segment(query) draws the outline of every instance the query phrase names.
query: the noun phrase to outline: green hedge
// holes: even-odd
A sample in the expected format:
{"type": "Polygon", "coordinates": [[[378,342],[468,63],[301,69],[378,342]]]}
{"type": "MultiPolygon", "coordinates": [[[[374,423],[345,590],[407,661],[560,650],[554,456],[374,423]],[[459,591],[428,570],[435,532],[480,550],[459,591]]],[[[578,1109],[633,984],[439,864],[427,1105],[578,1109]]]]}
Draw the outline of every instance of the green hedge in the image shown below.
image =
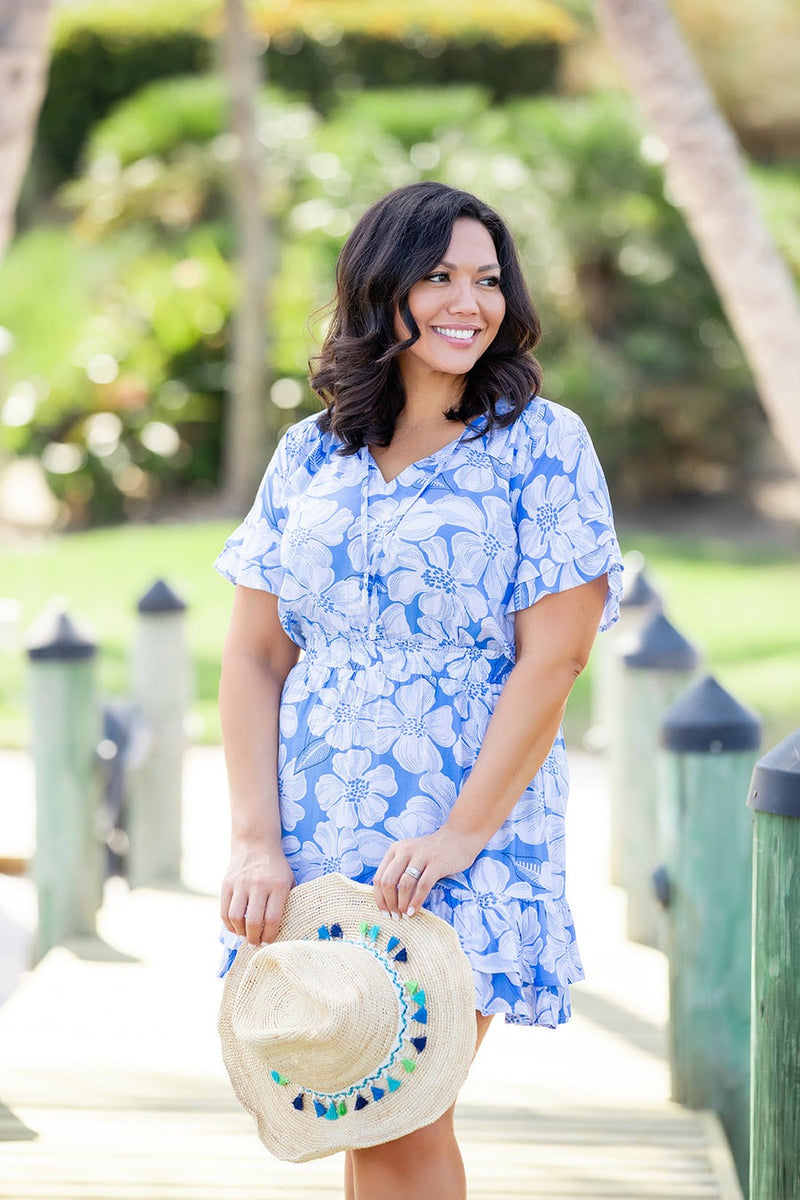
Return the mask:
{"type": "MultiPolygon", "coordinates": [[[[430,87],[479,82],[495,101],[551,90],[555,83],[559,59],[558,43],[538,40],[509,45],[473,38],[433,43],[433,49],[367,34],[349,33],[331,45],[300,34],[274,39],[266,53],[265,70],[268,80],[287,92],[307,99],[322,112],[328,112],[337,105],[342,90],[405,85],[430,87]]],[[[34,165],[43,190],[75,174],[90,130],[119,102],[153,80],[209,70],[217,53],[211,26],[164,29],[133,12],[123,21],[102,23],[95,28],[80,22],[66,24],[55,40],[48,86],[40,117],[34,165]]]]}

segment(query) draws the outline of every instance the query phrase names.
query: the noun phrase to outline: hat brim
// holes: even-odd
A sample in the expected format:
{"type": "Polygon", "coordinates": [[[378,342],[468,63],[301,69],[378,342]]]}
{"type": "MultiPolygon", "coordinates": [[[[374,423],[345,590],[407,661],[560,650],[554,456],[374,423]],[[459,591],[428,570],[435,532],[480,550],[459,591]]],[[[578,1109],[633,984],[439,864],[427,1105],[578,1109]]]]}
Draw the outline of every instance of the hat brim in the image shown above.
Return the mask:
{"type": "Polygon", "coordinates": [[[218,1021],[223,1057],[237,1099],[255,1119],[262,1142],[275,1157],[285,1161],[304,1162],[348,1149],[366,1148],[398,1139],[437,1120],[454,1103],[474,1055],[476,1039],[474,979],[453,927],[424,909],[401,924],[391,922],[375,905],[372,888],[333,874],[297,886],[288,897],[277,940],[318,940],[320,924],[338,924],[346,937],[359,938],[362,924],[380,928],[376,945],[385,945],[394,933],[406,949],[407,961],[391,963],[403,981],[418,981],[426,996],[425,1051],[414,1058],[413,1074],[393,1071],[401,1086],[355,1111],[352,1102],[336,1120],[317,1116],[312,1103],[305,1103],[301,1111],[292,1106],[297,1089],[274,1081],[261,1056],[234,1034],[232,1019],[238,987],[258,947],[242,944],[226,977],[218,1021]]]}

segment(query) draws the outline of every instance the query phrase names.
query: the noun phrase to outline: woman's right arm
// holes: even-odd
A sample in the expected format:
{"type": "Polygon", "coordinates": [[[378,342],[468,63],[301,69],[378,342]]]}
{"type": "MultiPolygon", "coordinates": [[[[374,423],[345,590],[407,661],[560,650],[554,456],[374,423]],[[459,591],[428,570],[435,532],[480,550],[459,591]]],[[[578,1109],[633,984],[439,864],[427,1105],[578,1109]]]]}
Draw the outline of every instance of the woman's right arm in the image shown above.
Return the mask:
{"type": "Polygon", "coordinates": [[[219,702],[231,808],[231,858],[221,889],[221,916],[227,930],[247,937],[251,944],[274,940],[286,900],[294,882],[293,874],[282,850],[278,792],[279,705],[283,684],[300,651],[283,630],[278,617],[277,596],[237,584],[231,620],[223,651],[219,702]]]}

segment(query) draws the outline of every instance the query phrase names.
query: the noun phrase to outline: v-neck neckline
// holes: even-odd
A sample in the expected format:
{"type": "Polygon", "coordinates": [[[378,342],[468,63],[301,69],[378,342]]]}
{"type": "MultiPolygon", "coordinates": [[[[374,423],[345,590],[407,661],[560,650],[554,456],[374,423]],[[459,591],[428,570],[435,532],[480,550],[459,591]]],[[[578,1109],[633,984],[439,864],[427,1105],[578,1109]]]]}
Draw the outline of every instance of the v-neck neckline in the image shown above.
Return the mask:
{"type": "Polygon", "coordinates": [[[373,456],[368,446],[364,446],[368,469],[377,474],[379,481],[384,488],[391,488],[406,474],[424,469],[424,464],[436,459],[443,454],[452,452],[462,439],[469,428],[469,424],[464,424],[458,436],[443,445],[436,450],[408,464],[390,479],[386,479],[380,466],[373,456]]]}

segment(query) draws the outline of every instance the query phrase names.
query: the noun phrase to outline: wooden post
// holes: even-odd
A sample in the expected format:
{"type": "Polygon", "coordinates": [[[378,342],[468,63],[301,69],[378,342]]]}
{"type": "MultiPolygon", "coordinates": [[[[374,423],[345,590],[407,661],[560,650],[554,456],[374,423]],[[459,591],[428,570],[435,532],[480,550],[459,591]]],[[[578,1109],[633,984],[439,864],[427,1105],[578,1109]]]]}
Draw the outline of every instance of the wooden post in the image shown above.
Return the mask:
{"type": "Polygon", "coordinates": [[[754,811],[753,963],[752,1020],[752,1098],[750,1200],[795,1200],[800,1194],[800,728],[761,758],[754,770],[747,802],[754,811]]]}
{"type": "Polygon", "coordinates": [[[721,1118],[744,1189],[748,1178],[750,1048],[750,975],[752,820],[742,802],[761,739],[761,721],[726,692],[712,676],[706,676],[683,693],[664,714],[662,729],[664,783],[660,795],[660,817],[667,878],[667,950],[670,972],[669,1045],[673,1100],[695,1108],[712,1108],[721,1118]]]}
{"type": "Polygon", "coordinates": [[[38,900],[38,928],[34,946],[37,959],[67,937],[95,934],[95,917],[102,901],[103,849],[98,833],[100,791],[95,759],[100,725],[95,698],[94,667],[96,644],[77,629],[64,611],[46,616],[28,641],[33,763],[35,774],[37,828],[33,870],[38,900]]]}
{"type": "Polygon", "coordinates": [[[185,603],[160,579],[151,587],[138,603],[139,619],[134,652],[132,693],[135,706],[147,724],[150,743],[149,752],[139,767],[131,772],[129,791],[128,831],[128,877],[132,887],[179,883],[181,875],[182,822],[182,775],[185,744],[185,720],[190,694],[190,663],[185,637],[185,603]]]}
{"type": "Polygon", "coordinates": [[[669,704],[683,689],[699,663],[699,653],[660,612],[656,612],[622,653],[622,669],[619,682],[620,699],[609,745],[609,774],[611,785],[611,857],[612,879],[627,891],[627,928],[630,939],[652,946],[659,945],[660,916],[652,893],[651,876],[660,859],[657,837],[658,750],[661,718],[669,704]]]}
{"type": "Polygon", "coordinates": [[[605,750],[609,744],[611,727],[618,717],[619,701],[619,678],[622,670],[621,657],[622,650],[630,639],[635,638],[653,614],[662,610],[661,597],[648,580],[643,556],[637,551],[630,551],[624,558],[623,592],[620,604],[620,617],[617,623],[596,641],[592,654],[591,669],[592,693],[592,712],[591,725],[585,736],[584,745],[591,751],[605,750]]]}

